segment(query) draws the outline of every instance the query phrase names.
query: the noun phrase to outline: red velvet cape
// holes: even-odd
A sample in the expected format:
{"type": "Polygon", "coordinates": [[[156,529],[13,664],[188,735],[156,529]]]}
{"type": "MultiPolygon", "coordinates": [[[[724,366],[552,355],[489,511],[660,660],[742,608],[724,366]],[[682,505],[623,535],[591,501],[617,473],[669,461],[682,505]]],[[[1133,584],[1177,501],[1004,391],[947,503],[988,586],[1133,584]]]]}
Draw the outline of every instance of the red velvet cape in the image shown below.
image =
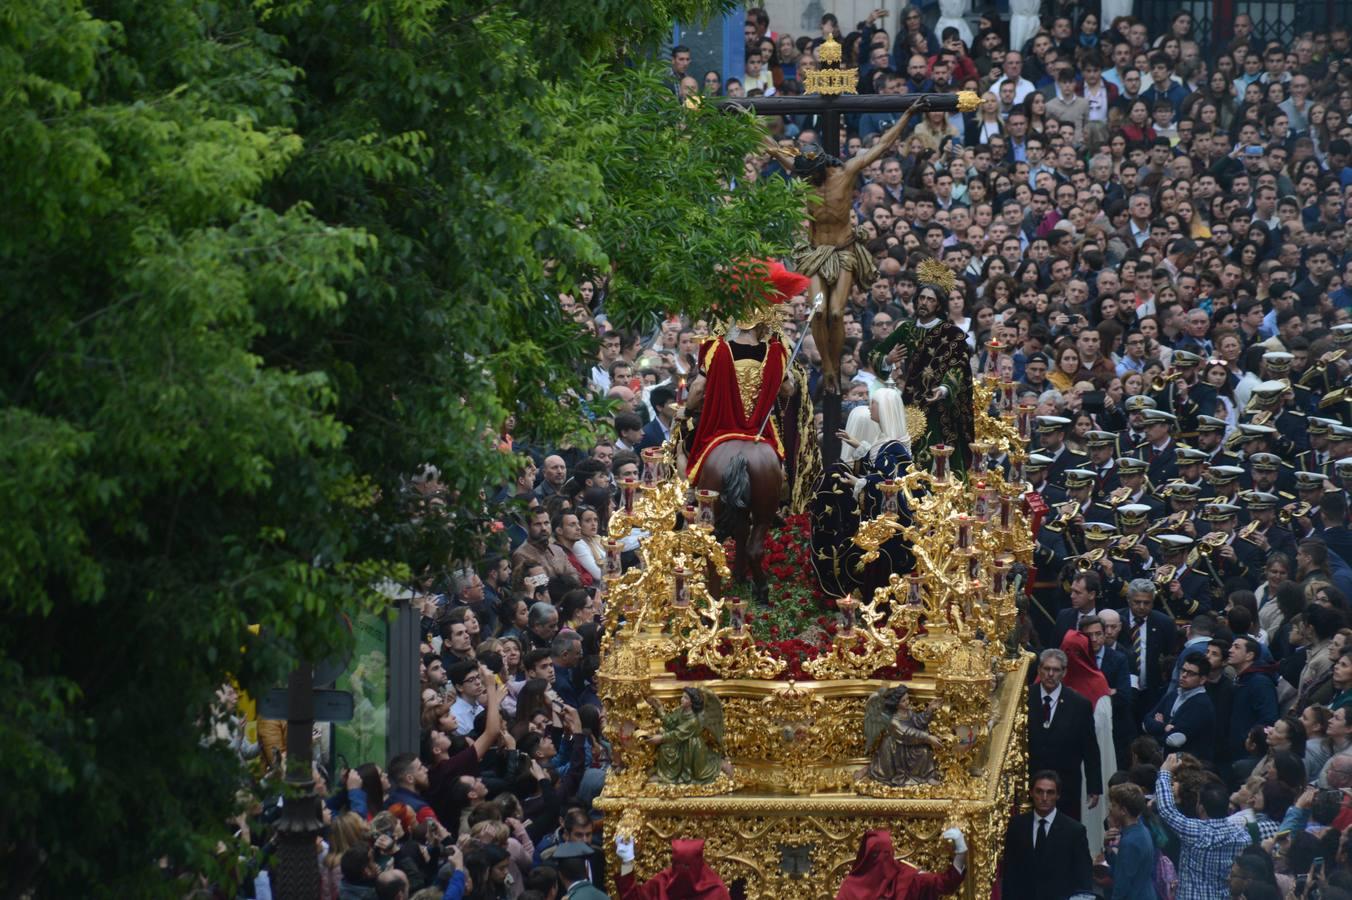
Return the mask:
{"type": "Polygon", "coordinates": [[[779,339],[770,339],[763,364],[760,394],[749,417],[745,413],[736,375],[732,352],[726,340],[718,339],[706,343],[701,349],[701,359],[706,360],[704,393],[699,420],[688,456],[687,476],[693,483],[707,453],[723,441],[731,439],[762,441],[770,444],[782,460],[783,453],[774,423],[770,421],[758,437],[758,431],[772,410],[785,375],[787,351],[779,339]]]}
{"type": "Polygon", "coordinates": [[[836,900],[933,900],[943,894],[952,893],[962,882],[964,875],[951,865],[942,873],[923,872],[895,860],[890,832],[883,830],[871,830],[865,833],[854,866],[837,893],[836,900]]]}

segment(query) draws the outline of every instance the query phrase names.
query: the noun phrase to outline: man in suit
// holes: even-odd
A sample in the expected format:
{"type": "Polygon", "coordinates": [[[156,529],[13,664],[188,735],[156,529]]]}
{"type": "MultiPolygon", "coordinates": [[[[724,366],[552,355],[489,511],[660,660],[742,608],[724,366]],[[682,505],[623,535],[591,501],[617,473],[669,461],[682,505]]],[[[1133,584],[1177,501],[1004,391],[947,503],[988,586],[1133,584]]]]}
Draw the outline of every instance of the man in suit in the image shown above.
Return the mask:
{"type": "Polygon", "coordinates": [[[1055,770],[1044,770],[1034,773],[1031,782],[1032,811],[1012,817],[1005,836],[1005,853],[1001,895],[1004,900],[1062,900],[1074,894],[1092,892],[1091,861],[1085,827],[1074,819],[1059,813],[1061,779],[1055,770]]]}
{"type": "Polygon", "coordinates": [[[1128,584],[1128,609],[1119,611],[1123,623],[1120,641],[1127,656],[1130,674],[1129,678],[1133,693],[1133,722],[1141,722],[1162,696],[1167,685],[1167,677],[1162,668],[1162,658],[1173,655],[1177,642],[1177,629],[1172,618],[1161,611],[1154,609],[1155,587],[1150,579],[1138,578],[1128,584]]]}
{"type": "Polygon", "coordinates": [[[1113,744],[1120,768],[1129,764],[1129,743],[1136,734],[1132,719],[1132,696],[1129,666],[1126,655],[1117,647],[1108,645],[1108,625],[1110,618],[1120,627],[1120,619],[1115,611],[1104,608],[1098,615],[1086,617],[1080,620],[1078,629],[1088,640],[1092,657],[1107,681],[1111,690],[1113,744]]]}
{"type": "Polygon", "coordinates": [[[1077,629],[1083,620],[1090,617],[1097,619],[1099,594],[1101,590],[1101,583],[1098,573],[1091,571],[1084,571],[1078,573],[1072,580],[1068,593],[1071,605],[1057,614],[1055,625],[1053,646],[1059,647],[1066,633],[1077,629]]]}
{"type": "Polygon", "coordinates": [[[674,389],[667,385],[660,385],[652,389],[649,399],[656,416],[644,427],[642,440],[636,449],[640,451],[652,447],[661,447],[671,432],[677,410],[676,395],[674,389]]]}
{"type": "Polygon", "coordinates": [[[1103,790],[1099,751],[1095,734],[1092,709],[1087,699],[1062,683],[1067,665],[1067,657],[1060,649],[1047,649],[1041,653],[1038,671],[1039,683],[1030,686],[1028,705],[1028,743],[1030,772],[1052,769],[1060,774],[1063,789],[1055,805],[1060,812],[1077,821],[1080,814],[1082,787],[1087,791],[1089,809],[1096,807],[1103,790]]]}
{"type": "Polygon", "coordinates": [[[1210,664],[1204,651],[1194,653],[1184,658],[1180,671],[1178,686],[1167,691],[1152,712],[1144,721],[1144,730],[1173,751],[1189,753],[1203,760],[1211,760],[1215,746],[1215,711],[1206,689],[1206,680],[1210,673],[1210,664]]]}

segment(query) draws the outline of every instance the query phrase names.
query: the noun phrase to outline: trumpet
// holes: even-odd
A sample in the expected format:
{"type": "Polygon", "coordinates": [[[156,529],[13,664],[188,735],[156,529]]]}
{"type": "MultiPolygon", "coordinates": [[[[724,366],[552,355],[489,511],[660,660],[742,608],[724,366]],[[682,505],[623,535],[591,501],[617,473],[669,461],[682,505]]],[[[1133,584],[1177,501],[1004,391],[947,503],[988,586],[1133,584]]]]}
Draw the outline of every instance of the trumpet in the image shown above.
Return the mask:
{"type": "Polygon", "coordinates": [[[1219,586],[1222,582],[1221,575],[1217,572],[1213,563],[1213,557],[1216,551],[1228,544],[1229,536],[1220,532],[1210,532],[1203,536],[1189,553],[1187,560],[1187,565],[1194,566],[1205,557],[1208,571],[1213,581],[1219,586]]]}
{"type": "Polygon", "coordinates": [[[1301,386],[1310,387],[1316,375],[1322,377],[1329,364],[1341,360],[1347,352],[1343,349],[1339,349],[1331,352],[1321,359],[1313,366],[1308,369],[1301,377],[1298,382],[1301,386]]]}
{"type": "Polygon", "coordinates": [[[1152,580],[1157,588],[1167,587],[1173,580],[1177,570],[1177,566],[1170,564],[1164,564],[1157,567],[1152,576],[1152,580]]]}
{"type": "Polygon", "coordinates": [[[1087,571],[1092,569],[1100,563],[1106,554],[1106,551],[1102,548],[1096,548],[1083,554],[1073,557],[1077,571],[1087,571]]]}
{"type": "Polygon", "coordinates": [[[1188,511],[1181,511],[1170,514],[1147,528],[1146,534],[1150,536],[1154,536],[1160,533],[1174,531],[1188,519],[1188,511]]]}
{"type": "Polygon", "coordinates": [[[1112,507],[1116,507],[1125,504],[1131,496],[1132,488],[1124,486],[1114,489],[1108,496],[1108,502],[1112,507]]]}
{"type": "Polygon", "coordinates": [[[1135,534],[1118,536],[1110,550],[1110,554],[1112,558],[1118,561],[1126,562],[1130,560],[1130,554],[1139,543],[1141,539],[1141,535],[1135,534]]]}
{"type": "Polygon", "coordinates": [[[1237,532],[1237,538],[1250,541],[1253,535],[1258,531],[1261,526],[1261,522],[1254,520],[1245,525],[1237,532]]]}
{"type": "Polygon", "coordinates": [[[1183,377],[1181,371],[1171,369],[1155,377],[1150,384],[1150,388],[1151,392],[1162,392],[1174,381],[1183,377]]]}
{"type": "Polygon", "coordinates": [[[1300,501],[1289,503],[1282,507],[1278,514],[1278,521],[1284,526],[1289,526],[1292,520],[1296,518],[1303,518],[1309,516],[1312,510],[1312,506],[1309,502],[1300,501]]]}

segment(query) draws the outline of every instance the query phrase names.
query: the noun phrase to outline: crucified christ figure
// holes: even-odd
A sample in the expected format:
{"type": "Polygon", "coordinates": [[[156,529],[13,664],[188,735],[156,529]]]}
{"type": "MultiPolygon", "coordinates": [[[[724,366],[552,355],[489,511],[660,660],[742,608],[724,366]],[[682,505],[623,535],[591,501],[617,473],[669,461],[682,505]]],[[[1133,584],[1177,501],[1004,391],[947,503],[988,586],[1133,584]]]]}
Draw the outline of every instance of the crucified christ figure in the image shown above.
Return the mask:
{"type": "Polygon", "coordinates": [[[806,239],[795,246],[793,255],[797,271],[812,278],[811,296],[820,291],[829,300],[824,314],[812,318],[812,331],[822,358],[823,390],[833,394],[840,393],[839,366],[845,338],[843,316],[851,292],[856,284],[865,290],[877,275],[877,266],[854,225],[852,204],[858,177],[868,166],[881,157],[901,135],[910,117],[927,106],[922,99],[909,107],[876,144],[844,162],[826,153],[818,144],[808,144],[796,155],[784,149],[767,136],[766,149],[781,165],[813,186],[807,202],[809,221],[806,239]]]}

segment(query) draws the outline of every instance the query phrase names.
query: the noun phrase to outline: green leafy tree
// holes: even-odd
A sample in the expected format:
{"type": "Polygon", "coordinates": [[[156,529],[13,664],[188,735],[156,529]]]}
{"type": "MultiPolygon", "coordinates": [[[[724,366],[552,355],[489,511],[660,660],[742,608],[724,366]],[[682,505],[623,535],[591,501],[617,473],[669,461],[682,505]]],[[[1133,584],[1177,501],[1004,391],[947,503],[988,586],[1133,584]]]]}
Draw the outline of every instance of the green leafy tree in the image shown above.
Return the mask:
{"type": "Polygon", "coordinates": [[[719,278],[717,265],[784,249],[800,200],[785,183],[740,184],[758,129],[748,118],[680,107],[655,68],[630,64],[656,47],[675,17],[694,19],[729,6],[720,0],[466,3],[412,0],[347,4],[34,0],[10,6],[0,24],[0,404],[0,759],[10,785],[0,824],[0,889],[49,896],[180,896],[192,872],[226,883],[241,873],[234,850],[218,855],[244,769],[225,747],[203,747],[214,689],[229,676],[256,693],[280,682],[296,657],[324,658],[344,639],[334,615],[385,606],[373,584],[410,581],[478,551],[491,510],[483,497],[516,466],[493,438],[513,416],[519,433],[544,442],[584,429],[598,408],[582,391],[595,343],[555,300],[584,276],[608,279],[611,319],[646,326],[663,310],[734,312],[752,288],[719,278]],[[448,498],[444,513],[411,506],[407,477],[428,461],[440,467],[448,498]]]}

